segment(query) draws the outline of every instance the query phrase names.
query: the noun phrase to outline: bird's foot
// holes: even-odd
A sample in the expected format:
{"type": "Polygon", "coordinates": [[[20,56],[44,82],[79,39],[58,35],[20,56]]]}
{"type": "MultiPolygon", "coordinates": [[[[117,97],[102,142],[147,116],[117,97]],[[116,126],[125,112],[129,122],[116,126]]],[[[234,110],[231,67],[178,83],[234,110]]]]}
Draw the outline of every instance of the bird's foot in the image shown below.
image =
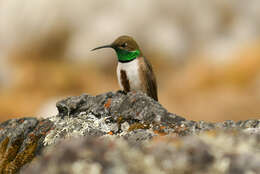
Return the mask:
{"type": "Polygon", "coordinates": [[[116,92],[126,95],[128,93],[123,90],[119,90],[116,92]]]}

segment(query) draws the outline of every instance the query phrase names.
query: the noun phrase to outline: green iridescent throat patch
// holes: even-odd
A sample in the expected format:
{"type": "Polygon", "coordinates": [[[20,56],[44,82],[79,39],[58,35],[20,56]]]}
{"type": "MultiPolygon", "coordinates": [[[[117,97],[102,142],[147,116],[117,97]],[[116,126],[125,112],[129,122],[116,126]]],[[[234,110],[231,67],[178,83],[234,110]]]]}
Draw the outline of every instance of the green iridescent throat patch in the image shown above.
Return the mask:
{"type": "Polygon", "coordinates": [[[124,62],[130,61],[136,58],[140,55],[140,51],[138,50],[133,51],[129,51],[121,49],[116,49],[117,57],[118,55],[118,60],[124,62]]]}

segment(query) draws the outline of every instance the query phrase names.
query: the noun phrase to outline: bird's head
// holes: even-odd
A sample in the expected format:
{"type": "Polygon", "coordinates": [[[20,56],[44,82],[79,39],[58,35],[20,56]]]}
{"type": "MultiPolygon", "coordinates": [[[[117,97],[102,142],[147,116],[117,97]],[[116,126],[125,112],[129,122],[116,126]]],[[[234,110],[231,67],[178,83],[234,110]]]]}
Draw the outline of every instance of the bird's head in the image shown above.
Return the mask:
{"type": "Polygon", "coordinates": [[[128,62],[133,60],[138,57],[142,55],[141,50],[140,50],[138,45],[134,39],[132,37],[128,36],[120,36],[111,44],[102,46],[92,49],[92,51],[99,49],[106,48],[112,48],[116,51],[118,59],[118,61],[123,62],[128,62]]]}

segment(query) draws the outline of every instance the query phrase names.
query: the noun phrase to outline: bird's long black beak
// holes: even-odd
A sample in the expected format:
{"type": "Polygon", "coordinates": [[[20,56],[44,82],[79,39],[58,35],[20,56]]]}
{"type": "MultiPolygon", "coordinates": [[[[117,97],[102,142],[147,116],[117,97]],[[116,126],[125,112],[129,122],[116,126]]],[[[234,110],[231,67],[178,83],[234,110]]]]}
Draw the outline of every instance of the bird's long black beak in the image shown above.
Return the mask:
{"type": "Polygon", "coordinates": [[[92,51],[99,49],[106,48],[113,48],[112,45],[106,45],[98,47],[97,47],[91,50],[92,51]]]}

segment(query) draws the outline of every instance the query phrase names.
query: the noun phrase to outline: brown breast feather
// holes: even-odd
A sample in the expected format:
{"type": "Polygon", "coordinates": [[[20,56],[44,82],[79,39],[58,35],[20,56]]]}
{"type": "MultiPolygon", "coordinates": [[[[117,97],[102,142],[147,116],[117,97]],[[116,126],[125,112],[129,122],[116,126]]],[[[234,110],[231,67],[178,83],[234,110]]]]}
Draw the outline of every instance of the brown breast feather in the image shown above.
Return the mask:
{"type": "Polygon", "coordinates": [[[122,70],[120,70],[120,77],[121,83],[123,87],[125,92],[129,92],[130,91],[130,87],[129,80],[127,76],[126,71],[122,70]]]}

